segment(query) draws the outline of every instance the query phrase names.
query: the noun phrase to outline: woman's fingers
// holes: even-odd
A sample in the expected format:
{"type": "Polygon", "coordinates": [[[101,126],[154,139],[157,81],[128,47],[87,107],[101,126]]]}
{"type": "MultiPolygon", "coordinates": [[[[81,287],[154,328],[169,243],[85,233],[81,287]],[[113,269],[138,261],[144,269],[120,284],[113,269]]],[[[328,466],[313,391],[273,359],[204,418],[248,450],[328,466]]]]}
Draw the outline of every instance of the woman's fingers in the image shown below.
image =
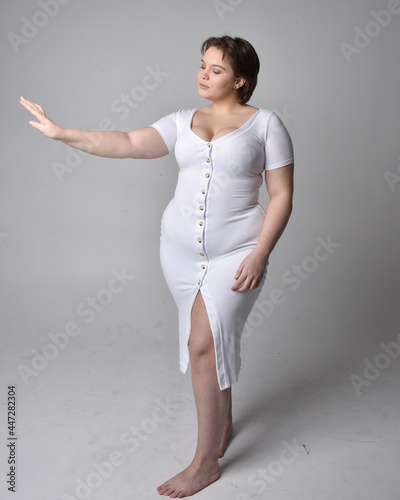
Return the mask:
{"type": "Polygon", "coordinates": [[[31,112],[41,113],[41,111],[36,104],[26,100],[21,100],[21,104],[28,110],[31,112]]]}
{"type": "Polygon", "coordinates": [[[37,128],[38,130],[37,124],[38,126],[38,122],[32,121],[30,121],[29,124],[30,125],[34,128],[37,128]]]}
{"type": "Polygon", "coordinates": [[[36,108],[34,104],[29,101],[26,100],[21,97],[20,103],[32,114],[39,120],[40,120],[41,116],[45,116],[43,112],[39,109],[36,108]]]}
{"type": "Polygon", "coordinates": [[[234,291],[241,291],[256,289],[261,283],[266,270],[266,266],[268,262],[265,257],[261,256],[253,251],[241,262],[234,277],[237,281],[230,289],[234,291]]]}
{"type": "Polygon", "coordinates": [[[62,129],[50,119],[46,115],[41,105],[30,101],[22,96],[20,98],[20,103],[39,121],[30,121],[29,124],[40,131],[45,135],[50,138],[57,138],[59,134],[62,129]]]}
{"type": "Polygon", "coordinates": [[[252,278],[248,276],[244,273],[239,273],[238,278],[237,276],[237,281],[231,288],[231,290],[236,291],[245,291],[256,287],[255,285],[257,280],[252,278]]]}
{"type": "Polygon", "coordinates": [[[237,270],[237,271],[234,277],[236,279],[238,279],[240,275],[242,272],[244,265],[244,263],[242,262],[237,270]]]}
{"type": "Polygon", "coordinates": [[[257,288],[258,284],[257,279],[255,278],[247,278],[244,282],[242,287],[239,288],[239,291],[253,290],[253,289],[257,288]]]}
{"type": "Polygon", "coordinates": [[[46,116],[44,111],[41,105],[33,103],[27,99],[26,99],[21,96],[20,103],[37,118],[42,115],[46,116]]]}
{"type": "Polygon", "coordinates": [[[244,291],[254,289],[258,287],[261,281],[262,276],[254,273],[249,273],[248,275],[248,270],[242,267],[240,272],[238,268],[238,271],[235,276],[236,282],[231,288],[232,291],[244,291]]]}
{"type": "Polygon", "coordinates": [[[237,281],[236,282],[231,288],[231,290],[236,291],[243,291],[248,288],[244,288],[247,277],[246,273],[244,271],[244,262],[243,260],[241,264],[240,264],[234,277],[237,281]]]}

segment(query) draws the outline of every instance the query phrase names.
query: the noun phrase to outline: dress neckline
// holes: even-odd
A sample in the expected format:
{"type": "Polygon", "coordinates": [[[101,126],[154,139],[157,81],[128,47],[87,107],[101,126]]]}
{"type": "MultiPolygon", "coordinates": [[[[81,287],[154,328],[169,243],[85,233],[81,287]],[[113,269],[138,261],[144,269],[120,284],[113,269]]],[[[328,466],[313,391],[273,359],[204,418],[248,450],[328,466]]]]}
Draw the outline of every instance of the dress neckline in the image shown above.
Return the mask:
{"type": "Polygon", "coordinates": [[[194,108],[191,113],[189,123],[189,127],[190,131],[196,138],[204,143],[214,143],[231,135],[243,130],[243,129],[249,125],[256,115],[258,115],[261,110],[259,107],[256,112],[240,127],[216,139],[214,139],[210,141],[205,140],[195,133],[192,129],[192,123],[194,115],[199,109],[200,108],[194,108]]]}

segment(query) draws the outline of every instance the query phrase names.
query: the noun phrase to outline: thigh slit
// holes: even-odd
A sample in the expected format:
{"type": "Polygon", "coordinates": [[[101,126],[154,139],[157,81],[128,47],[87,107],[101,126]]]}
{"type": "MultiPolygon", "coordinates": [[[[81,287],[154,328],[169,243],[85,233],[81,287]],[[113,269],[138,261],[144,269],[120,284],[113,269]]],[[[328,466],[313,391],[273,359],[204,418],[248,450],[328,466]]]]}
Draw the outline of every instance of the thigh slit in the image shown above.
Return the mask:
{"type": "Polygon", "coordinates": [[[227,388],[232,384],[228,379],[225,368],[224,355],[223,351],[224,347],[222,340],[221,329],[217,314],[211,297],[207,292],[204,286],[202,290],[198,290],[192,304],[190,315],[188,329],[189,327],[189,334],[187,340],[187,347],[190,352],[190,337],[192,333],[192,326],[193,328],[192,319],[193,319],[192,314],[194,305],[200,294],[204,304],[204,312],[207,317],[207,326],[212,338],[214,348],[215,360],[218,381],[221,391],[227,388]]]}

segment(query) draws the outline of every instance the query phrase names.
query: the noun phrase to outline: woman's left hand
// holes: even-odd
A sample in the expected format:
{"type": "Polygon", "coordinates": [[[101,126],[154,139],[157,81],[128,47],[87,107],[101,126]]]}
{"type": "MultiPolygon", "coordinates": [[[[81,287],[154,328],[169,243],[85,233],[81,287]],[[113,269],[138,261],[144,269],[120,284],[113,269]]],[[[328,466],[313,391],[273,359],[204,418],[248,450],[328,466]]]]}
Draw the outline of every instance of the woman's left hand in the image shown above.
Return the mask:
{"type": "Polygon", "coordinates": [[[268,261],[268,255],[263,254],[255,250],[253,250],[241,263],[234,277],[237,281],[231,288],[232,291],[242,291],[251,290],[257,288],[261,282],[265,272],[268,261]]]}

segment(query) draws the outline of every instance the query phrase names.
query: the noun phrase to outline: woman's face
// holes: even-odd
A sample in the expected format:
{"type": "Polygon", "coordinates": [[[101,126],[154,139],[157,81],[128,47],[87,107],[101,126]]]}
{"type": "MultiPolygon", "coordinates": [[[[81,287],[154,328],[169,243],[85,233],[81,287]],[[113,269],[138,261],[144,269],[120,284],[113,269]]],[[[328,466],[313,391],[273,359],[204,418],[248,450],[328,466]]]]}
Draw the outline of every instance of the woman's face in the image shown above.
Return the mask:
{"type": "Polygon", "coordinates": [[[200,96],[212,101],[216,101],[224,99],[230,96],[237,95],[237,90],[234,88],[235,84],[240,84],[242,79],[235,77],[227,55],[223,61],[222,56],[223,54],[221,50],[211,46],[205,53],[201,62],[201,66],[198,73],[198,84],[200,96]]]}

